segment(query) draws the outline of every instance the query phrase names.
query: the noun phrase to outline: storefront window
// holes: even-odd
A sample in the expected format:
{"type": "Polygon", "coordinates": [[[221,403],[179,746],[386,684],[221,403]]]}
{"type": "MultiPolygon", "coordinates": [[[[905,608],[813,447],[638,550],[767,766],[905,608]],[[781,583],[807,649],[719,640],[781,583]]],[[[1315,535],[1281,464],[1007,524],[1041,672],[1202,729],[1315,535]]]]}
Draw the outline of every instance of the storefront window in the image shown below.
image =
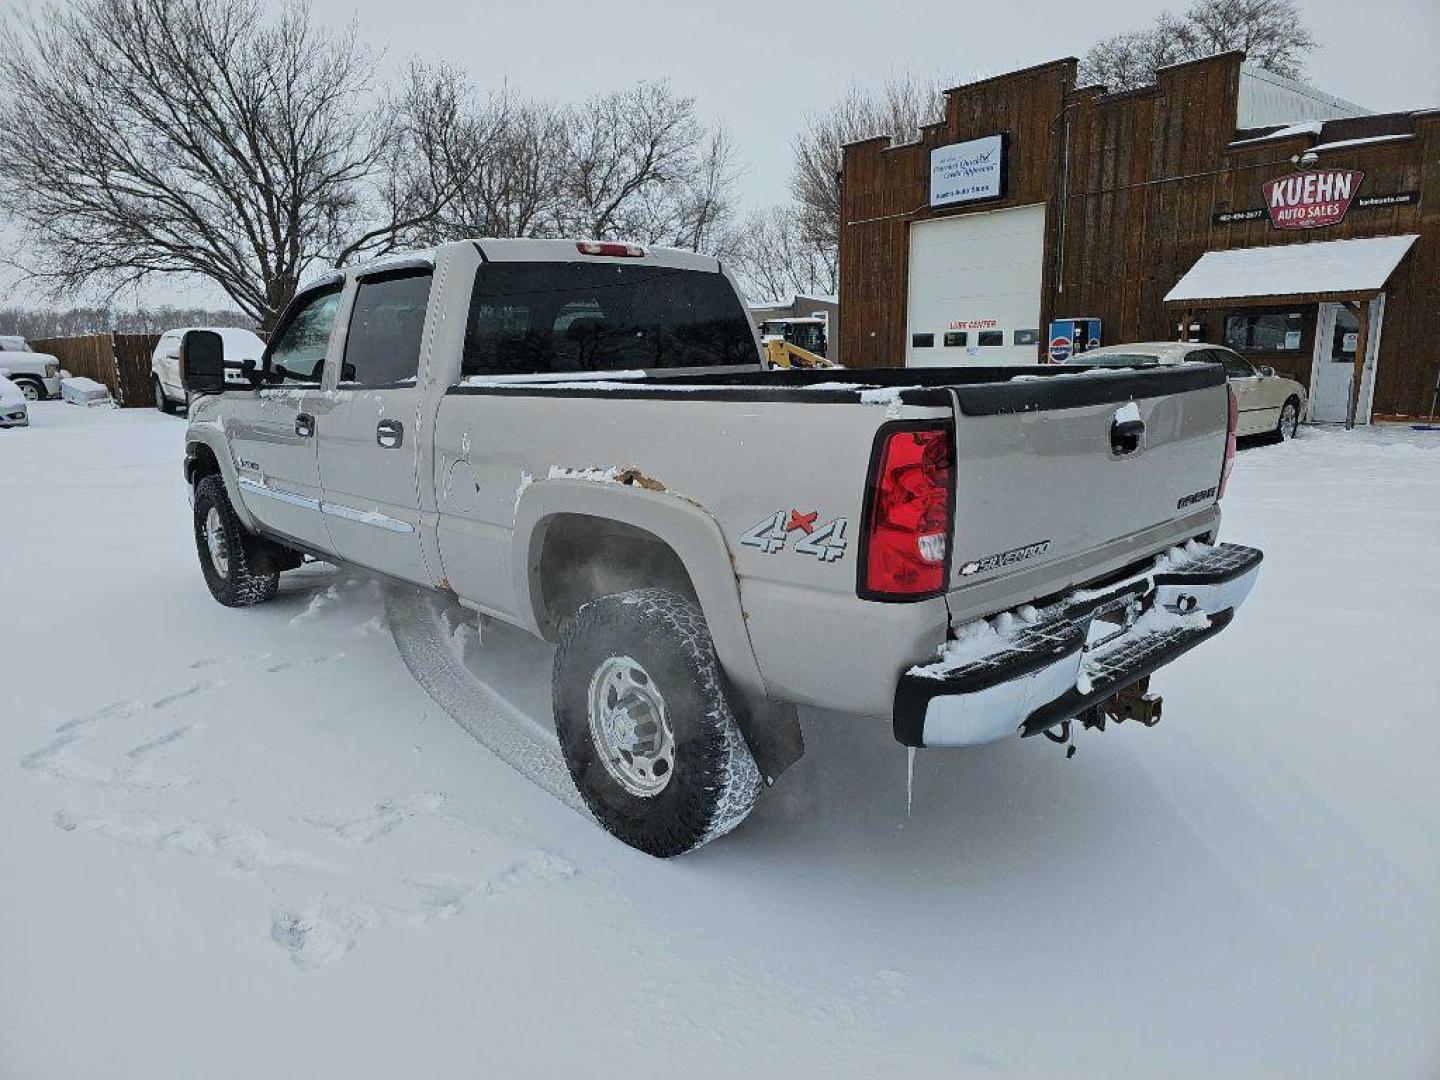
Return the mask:
{"type": "Polygon", "coordinates": [[[994,330],[996,331],[980,331],[978,335],[978,345],[982,347],[992,347],[1003,346],[1004,342],[1004,338],[1003,331],[994,330]]]}
{"type": "Polygon", "coordinates": [[[930,348],[934,346],[934,339],[935,335],[932,333],[914,333],[912,336],[912,348],[930,348]]]}
{"type": "Polygon", "coordinates": [[[944,334],[943,342],[945,347],[963,347],[967,345],[967,333],[963,331],[949,331],[944,334]]]}
{"type": "Polygon", "coordinates": [[[1242,351],[1293,352],[1300,350],[1307,313],[1299,310],[1281,310],[1235,313],[1228,316],[1225,325],[1225,344],[1230,348],[1242,351]]]}

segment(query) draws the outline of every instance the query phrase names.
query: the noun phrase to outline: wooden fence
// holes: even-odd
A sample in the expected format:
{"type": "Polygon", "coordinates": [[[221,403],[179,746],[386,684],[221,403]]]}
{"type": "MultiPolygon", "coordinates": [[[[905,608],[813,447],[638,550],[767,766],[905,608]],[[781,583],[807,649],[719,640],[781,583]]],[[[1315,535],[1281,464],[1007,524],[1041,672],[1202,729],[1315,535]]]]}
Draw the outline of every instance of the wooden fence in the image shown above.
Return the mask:
{"type": "Polygon", "coordinates": [[[102,333],[75,337],[31,340],[31,346],[37,351],[54,355],[72,375],[83,376],[104,384],[121,407],[144,407],[154,405],[150,385],[150,357],[160,335],[102,333]]]}

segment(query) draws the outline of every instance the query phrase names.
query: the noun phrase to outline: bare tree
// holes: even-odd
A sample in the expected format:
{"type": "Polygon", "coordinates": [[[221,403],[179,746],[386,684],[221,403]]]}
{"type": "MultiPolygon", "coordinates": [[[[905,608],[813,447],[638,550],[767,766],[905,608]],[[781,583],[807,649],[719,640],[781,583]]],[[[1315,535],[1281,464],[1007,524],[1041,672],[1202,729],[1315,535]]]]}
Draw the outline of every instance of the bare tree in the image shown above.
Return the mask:
{"type": "Polygon", "coordinates": [[[1251,63],[1288,78],[1300,78],[1304,72],[1304,57],[1315,48],[1315,40],[1305,25],[1298,0],[1200,0],[1180,16],[1164,11],[1147,28],[1102,39],[1089,49],[1080,62],[1079,76],[1081,83],[1102,85],[1116,91],[1153,84],[1158,70],[1169,65],[1231,50],[1243,50],[1251,63]]]}
{"type": "Polygon", "coordinates": [[[32,308],[17,306],[0,307],[0,334],[16,334],[30,338],[64,337],[106,332],[157,334],[176,327],[197,326],[216,326],[255,329],[254,321],[238,311],[166,306],[135,308],[92,306],[61,308],[32,308]]]}
{"type": "Polygon", "coordinates": [[[801,211],[796,206],[777,206],[751,212],[744,221],[730,261],[740,277],[743,290],[751,302],[784,299],[794,294],[834,295],[837,284],[836,264],[830,253],[816,244],[803,224],[801,211]]]}
{"type": "Polygon", "coordinates": [[[477,155],[480,164],[469,183],[461,188],[455,203],[441,219],[443,228],[449,236],[472,235],[503,237],[551,236],[561,212],[563,165],[562,149],[568,140],[570,117],[566,110],[550,102],[522,98],[508,90],[492,97],[481,106],[469,137],[485,140],[477,155]]]}
{"type": "Polygon", "coordinates": [[[852,86],[844,98],[825,112],[809,117],[793,144],[794,156],[790,190],[797,206],[799,233],[818,249],[834,277],[840,230],[839,176],[845,144],[876,136],[887,136],[899,143],[916,139],[922,126],[942,118],[944,103],[943,90],[954,83],[936,79],[922,81],[906,75],[892,78],[874,91],[852,86]]]}
{"type": "Polygon", "coordinates": [[[709,129],[698,119],[694,98],[678,95],[666,82],[641,82],[627,89],[593,97],[570,112],[557,226],[565,233],[603,239],[630,239],[652,243],[668,243],[698,249],[718,235],[736,178],[729,139],[721,129],[709,129]]]}
{"type": "MultiPolygon", "coordinates": [[[[446,121],[429,125],[432,136],[414,141],[408,184],[424,194],[440,183],[434,177],[465,176],[443,209],[413,231],[427,243],[467,236],[579,236],[669,245],[721,254],[731,246],[737,173],[730,140],[724,129],[705,125],[697,116],[694,99],[677,95],[666,83],[641,83],[570,107],[505,91],[481,101],[455,73],[428,72],[416,81],[418,92],[407,95],[403,116],[416,111],[413,102],[444,86],[443,102],[432,101],[424,112],[444,114],[446,121]]],[[[421,204],[437,199],[428,193],[421,204]]]]}
{"type": "Polygon", "coordinates": [[[70,7],[50,5],[5,19],[0,30],[0,192],[41,261],[27,269],[58,295],[94,284],[115,292],[157,275],[182,274],[210,280],[260,326],[271,326],[309,268],[397,244],[422,209],[398,197],[385,205],[384,156],[398,141],[394,111],[370,100],[374,56],[348,31],[336,35],[314,27],[305,7],[287,7],[272,21],[263,20],[258,0],[78,0],[70,7]],[[412,220],[393,218],[403,204],[412,220]]]}

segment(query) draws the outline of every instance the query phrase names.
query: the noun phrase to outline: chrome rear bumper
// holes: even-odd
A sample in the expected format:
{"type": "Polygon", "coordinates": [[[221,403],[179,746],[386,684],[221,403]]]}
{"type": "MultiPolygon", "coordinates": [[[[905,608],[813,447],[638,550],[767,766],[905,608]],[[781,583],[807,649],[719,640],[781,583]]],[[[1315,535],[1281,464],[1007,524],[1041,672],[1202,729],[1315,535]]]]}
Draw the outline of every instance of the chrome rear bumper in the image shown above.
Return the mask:
{"type": "Polygon", "coordinates": [[[905,671],[897,684],[893,713],[894,735],[903,745],[921,747],[976,745],[1014,735],[1031,736],[1072,718],[1136,682],[1225,628],[1254,585],[1263,555],[1256,549],[1230,544],[1211,547],[1194,543],[1160,556],[1150,570],[1099,591],[1078,590],[1042,610],[1024,609],[971,625],[970,632],[949,643],[937,661],[905,671]]]}

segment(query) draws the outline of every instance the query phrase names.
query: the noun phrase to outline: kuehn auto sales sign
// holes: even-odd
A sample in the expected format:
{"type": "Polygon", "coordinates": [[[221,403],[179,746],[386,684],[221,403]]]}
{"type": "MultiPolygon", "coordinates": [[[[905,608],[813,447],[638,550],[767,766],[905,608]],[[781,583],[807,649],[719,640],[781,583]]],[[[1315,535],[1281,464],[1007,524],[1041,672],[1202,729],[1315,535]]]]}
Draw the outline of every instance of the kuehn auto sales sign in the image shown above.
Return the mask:
{"type": "Polygon", "coordinates": [[[1264,186],[1266,207],[1273,227],[1286,229],[1307,229],[1333,225],[1343,220],[1364,176],[1363,172],[1356,170],[1319,170],[1292,174],[1267,182],[1264,186]]]}

